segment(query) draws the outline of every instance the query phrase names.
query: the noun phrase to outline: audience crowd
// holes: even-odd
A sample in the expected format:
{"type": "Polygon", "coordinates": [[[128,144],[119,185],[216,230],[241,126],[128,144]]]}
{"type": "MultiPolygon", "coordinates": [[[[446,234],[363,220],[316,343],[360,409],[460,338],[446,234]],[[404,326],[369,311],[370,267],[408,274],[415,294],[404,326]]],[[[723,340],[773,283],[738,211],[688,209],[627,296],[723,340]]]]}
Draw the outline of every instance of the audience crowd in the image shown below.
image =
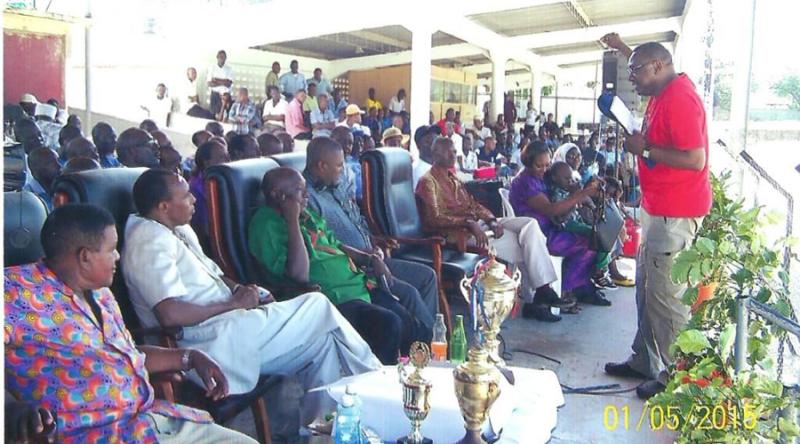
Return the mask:
{"type": "MultiPolygon", "coordinates": [[[[251,391],[262,374],[297,375],[306,393],[301,411],[304,425],[334,410],[313,388],[396,362],[413,341],[430,341],[440,293],[434,269],[420,263],[391,258],[362,215],[363,180],[359,159],[362,153],[381,147],[409,149],[410,133],[405,90],[400,88],[385,106],[370,87],[363,108],[347,101],[317,67],[307,80],[294,60],[285,74],[277,61],[265,78],[266,101],[254,104],[247,88],[237,87],[225,51],[219,51],[216,64],[208,71],[209,105],[200,104],[196,68],[189,68],[176,108],[164,106],[170,97],[161,83],[152,102],[142,106],[151,116],[136,127],[121,129],[102,121],[85,130],[77,115],[59,117],[57,106],[39,103],[27,93],[11,118],[9,135],[28,153],[25,189],[40,197],[50,212],[40,236],[46,257],[39,262],[5,269],[6,385],[14,406],[32,423],[21,428],[45,436],[56,427],[59,442],[100,442],[123,434],[147,442],[171,435],[187,441],[246,438],[214,424],[204,412],[154,399],[149,374],[182,369],[214,399],[251,391]],[[247,230],[249,252],[267,275],[265,287],[241,284],[225,274],[211,257],[206,171],[217,164],[294,152],[296,140],[308,140],[303,171],[282,167],[268,171],[260,185],[265,205],[255,209],[247,230]],[[136,208],[119,234],[107,210],[84,204],[53,205],[53,185],[58,176],[87,170],[146,167],[131,191],[136,208]],[[177,349],[134,344],[109,288],[118,262],[137,317],[144,327],[183,327],[177,349]],[[191,138],[195,154],[183,158],[163,129],[175,111],[209,120],[191,138]],[[276,303],[268,283],[318,284],[320,290],[276,303]],[[125,245],[117,252],[118,236],[124,234],[125,245]],[[232,126],[227,134],[221,122],[232,126]]],[[[562,313],[578,313],[581,303],[611,306],[603,292],[634,284],[615,267],[624,233],[612,251],[600,251],[592,245],[592,211],[607,198],[620,203],[636,179],[627,156],[618,154],[616,137],[596,132],[573,143],[567,127],[560,127],[551,115],[537,114],[529,102],[526,116],[518,116],[510,93],[503,111],[491,125],[478,115],[466,126],[455,109],[448,109],[441,120],[416,129],[413,135],[419,154],[411,156],[415,193],[424,232],[444,237],[451,248],[466,248],[486,254],[491,247],[501,261],[522,270],[523,317],[549,322],[561,320],[549,308],[560,307],[562,313]],[[508,190],[513,214],[493,214],[464,184],[477,177],[500,178],[508,190]],[[558,276],[550,256],[563,257],[561,289],[551,288],[558,276]]]]}

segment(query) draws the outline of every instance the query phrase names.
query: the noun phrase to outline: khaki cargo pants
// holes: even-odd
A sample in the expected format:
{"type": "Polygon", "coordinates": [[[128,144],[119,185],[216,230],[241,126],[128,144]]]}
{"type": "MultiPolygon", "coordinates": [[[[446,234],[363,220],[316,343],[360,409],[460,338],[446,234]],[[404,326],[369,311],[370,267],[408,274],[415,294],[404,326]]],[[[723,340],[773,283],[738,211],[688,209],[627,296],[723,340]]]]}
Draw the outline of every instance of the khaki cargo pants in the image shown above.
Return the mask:
{"type": "Polygon", "coordinates": [[[670,274],[675,256],[682,250],[690,246],[704,218],[672,218],[660,216],[653,216],[642,210],[642,242],[637,256],[636,293],[638,328],[632,346],[633,353],[627,362],[636,371],[665,383],[667,378],[664,371],[673,360],[668,350],[679,332],[690,318],[689,307],[681,302],[683,294],[687,287],[685,284],[675,284],[671,281],[670,274]]]}

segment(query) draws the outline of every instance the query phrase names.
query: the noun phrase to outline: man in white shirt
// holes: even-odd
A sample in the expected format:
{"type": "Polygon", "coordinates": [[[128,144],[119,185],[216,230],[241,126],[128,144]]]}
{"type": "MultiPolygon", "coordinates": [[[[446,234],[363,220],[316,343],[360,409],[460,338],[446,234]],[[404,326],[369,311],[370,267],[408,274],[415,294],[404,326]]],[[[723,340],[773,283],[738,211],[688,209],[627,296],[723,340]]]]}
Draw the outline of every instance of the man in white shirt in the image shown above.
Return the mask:
{"type": "Polygon", "coordinates": [[[283,131],[285,128],[285,116],[287,112],[288,102],[285,101],[281,95],[279,88],[276,86],[270,86],[268,89],[269,97],[264,103],[262,115],[263,128],[267,132],[283,131]]]}
{"type": "Polygon", "coordinates": [[[406,106],[405,102],[406,90],[401,88],[398,91],[397,95],[392,97],[389,102],[388,109],[391,116],[397,115],[404,111],[406,106]]]}
{"type": "Polygon", "coordinates": [[[327,95],[324,94],[319,96],[317,109],[312,110],[310,114],[310,121],[312,128],[312,138],[321,136],[330,137],[331,132],[336,126],[336,117],[331,110],[329,106],[329,100],[327,95]]]}
{"type": "Polygon", "coordinates": [[[480,149],[483,147],[485,139],[489,137],[493,137],[491,129],[485,126],[482,119],[479,117],[475,117],[473,121],[473,126],[466,129],[466,133],[470,133],[473,137],[473,143],[476,149],[480,149]]]}
{"type": "Polygon", "coordinates": [[[197,88],[197,73],[195,67],[189,67],[186,72],[187,78],[185,82],[183,82],[178,98],[181,112],[186,113],[196,104],[199,102],[197,88]]]}
{"type": "Polygon", "coordinates": [[[168,95],[166,86],[162,83],[158,83],[156,91],[156,97],[148,103],[140,107],[148,112],[148,118],[154,121],[159,127],[164,126],[169,126],[170,122],[170,112],[171,114],[173,104],[171,99],[168,95]]]}
{"type": "MultiPolygon", "coordinates": [[[[306,391],[336,381],[342,377],[378,369],[381,365],[366,343],[322,293],[308,293],[284,302],[275,302],[268,291],[254,285],[241,285],[224,276],[219,267],[203,253],[195,233],[188,224],[194,211],[194,198],[186,181],[177,173],[152,168],[141,175],[134,185],[133,194],[139,213],[128,218],[125,231],[125,246],[122,253],[123,274],[137,315],[144,326],[182,326],[184,333],[179,343],[182,348],[190,345],[205,352],[218,362],[228,380],[230,394],[246,393],[254,388],[261,374],[296,375],[306,391]]],[[[329,413],[335,407],[325,393],[306,393],[303,403],[302,426],[329,413]]]]}
{"type": "Polygon", "coordinates": [[[208,69],[207,84],[210,89],[210,111],[215,115],[219,113],[222,106],[221,94],[230,93],[234,78],[234,74],[232,69],[226,65],[227,53],[223,50],[219,50],[216,57],[217,64],[208,69]]]}
{"type": "Polygon", "coordinates": [[[415,190],[421,177],[425,175],[431,168],[432,162],[432,154],[431,149],[434,139],[440,134],[440,130],[439,126],[434,124],[429,126],[421,126],[415,132],[414,139],[418,152],[416,156],[412,155],[412,172],[413,186],[415,190]]]}

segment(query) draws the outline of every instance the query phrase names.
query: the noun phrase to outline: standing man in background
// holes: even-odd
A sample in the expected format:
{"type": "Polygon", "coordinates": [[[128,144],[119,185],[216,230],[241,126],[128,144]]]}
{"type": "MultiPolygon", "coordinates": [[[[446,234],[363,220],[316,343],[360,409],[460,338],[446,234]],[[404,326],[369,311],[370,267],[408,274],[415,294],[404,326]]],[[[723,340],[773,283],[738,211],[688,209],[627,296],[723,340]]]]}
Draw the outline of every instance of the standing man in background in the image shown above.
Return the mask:
{"type": "Polygon", "coordinates": [[[321,68],[315,68],[314,73],[312,79],[307,80],[308,86],[315,84],[316,86],[316,92],[319,96],[332,94],[333,90],[332,86],[328,80],[322,77],[322,72],[321,68]]]}
{"type": "Polygon", "coordinates": [[[227,55],[224,50],[219,50],[216,57],[218,63],[209,69],[207,79],[207,84],[210,88],[210,111],[215,115],[219,113],[222,107],[221,95],[225,93],[230,93],[234,77],[233,69],[226,65],[227,55]]]}
{"type": "Polygon", "coordinates": [[[281,90],[286,98],[287,102],[291,102],[293,97],[298,90],[305,90],[307,86],[306,80],[304,75],[298,71],[299,65],[297,60],[292,60],[290,64],[290,72],[283,74],[279,80],[279,85],[281,90]]]}
{"type": "Polygon", "coordinates": [[[632,51],[614,32],[601,38],[604,43],[629,58],[628,74],[638,94],[651,97],[646,110],[641,134],[636,131],[625,140],[625,150],[636,156],[639,168],[642,193],[642,242],[637,258],[636,294],[638,321],[638,329],[632,345],[633,354],[623,363],[606,363],[605,370],[610,375],[644,378],[649,379],[637,387],[637,396],[647,399],[664,390],[667,380],[666,368],[673,362],[669,349],[680,330],[690,318],[690,309],[681,300],[687,285],[672,283],[670,273],[674,259],[680,251],[690,246],[711,206],[712,196],[708,170],[708,141],[705,110],[692,82],[685,74],[675,72],[671,55],[665,47],[655,42],[644,43],[632,51]]]}
{"type": "Polygon", "coordinates": [[[279,87],[279,79],[278,75],[281,68],[279,62],[275,61],[272,65],[271,70],[267,75],[265,81],[265,92],[267,97],[271,96],[270,95],[270,87],[279,87]]]}

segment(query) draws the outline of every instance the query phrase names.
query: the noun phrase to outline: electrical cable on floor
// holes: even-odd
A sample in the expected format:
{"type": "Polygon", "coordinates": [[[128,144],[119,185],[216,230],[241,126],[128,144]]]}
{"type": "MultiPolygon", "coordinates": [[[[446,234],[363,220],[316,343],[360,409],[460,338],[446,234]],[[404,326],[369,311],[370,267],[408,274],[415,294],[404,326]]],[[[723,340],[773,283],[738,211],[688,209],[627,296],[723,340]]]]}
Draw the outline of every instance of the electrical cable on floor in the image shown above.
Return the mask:
{"type": "MultiPolygon", "coordinates": [[[[610,384],[593,386],[579,387],[575,388],[564,384],[560,384],[564,394],[589,395],[604,396],[620,394],[632,392],[636,390],[636,386],[622,389],[617,389],[621,386],[618,384],[610,384]]],[[[540,357],[561,366],[562,362],[556,359],[540,353],[518,348],[513,349],[510,351],[507,350],[505,341],[502,335],[498,333],[497,337],[500,342],[501,357],[507,361],[513,361],[513,353],[521,353],[540,357]]]]}

